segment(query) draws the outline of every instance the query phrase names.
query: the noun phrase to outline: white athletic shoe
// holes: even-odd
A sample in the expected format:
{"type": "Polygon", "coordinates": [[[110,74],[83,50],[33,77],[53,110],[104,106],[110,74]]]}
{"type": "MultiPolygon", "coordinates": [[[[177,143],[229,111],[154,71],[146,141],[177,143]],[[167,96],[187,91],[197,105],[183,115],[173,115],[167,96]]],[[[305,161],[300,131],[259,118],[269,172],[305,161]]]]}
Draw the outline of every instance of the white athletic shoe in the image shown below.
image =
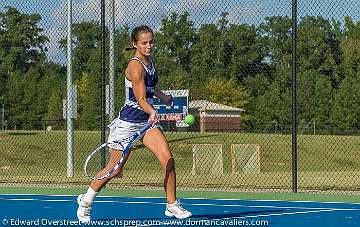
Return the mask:
{"type": "Polygon", "coordinates": [[[192,214],[192,213],[182,207],[179,201],[176,201],[172,204],[167,204],[165,214],[166,216],[171,217],[175,216],[178,219],[182,219],[190,217],[192,214]]]}
{"type": "Polygon", "coordinates": [[[87,202],[83,200],[83,194],[80,194],[77,198],[78,207],[77,211],[77,215],[78,219],[81,223],[89,223],[91,219],[90,213],[92,208],[90,203],[87,203],[87,202]]]}

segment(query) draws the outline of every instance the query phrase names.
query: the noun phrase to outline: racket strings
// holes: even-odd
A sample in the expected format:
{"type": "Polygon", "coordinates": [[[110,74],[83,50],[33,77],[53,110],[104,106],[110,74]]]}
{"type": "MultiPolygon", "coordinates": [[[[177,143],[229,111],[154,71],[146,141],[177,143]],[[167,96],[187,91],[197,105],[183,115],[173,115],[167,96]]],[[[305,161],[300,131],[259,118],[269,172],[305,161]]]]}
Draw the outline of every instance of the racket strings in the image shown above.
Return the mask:
{"type": "Polygon", "coordinates": [[[115,140],[101,145],[94,150],[88,157],[85,162],[84,169],[85,174],[92,180],[102,180],[112,175],[118,168],[122,166],[128,154],[130,153],[132,145],[151,127],[151,124],[149,123],[140,130],[136,132],[131,136],[120,140],[115,140]],[[97,168],[101,167],[100,162],[102,160],[101,151],[105,146],[109,146],[110,144],[117,145],[121,145],[123,152],[119,157],[110,157],[110,161],[107,166],[101,170],[97,168]]]}

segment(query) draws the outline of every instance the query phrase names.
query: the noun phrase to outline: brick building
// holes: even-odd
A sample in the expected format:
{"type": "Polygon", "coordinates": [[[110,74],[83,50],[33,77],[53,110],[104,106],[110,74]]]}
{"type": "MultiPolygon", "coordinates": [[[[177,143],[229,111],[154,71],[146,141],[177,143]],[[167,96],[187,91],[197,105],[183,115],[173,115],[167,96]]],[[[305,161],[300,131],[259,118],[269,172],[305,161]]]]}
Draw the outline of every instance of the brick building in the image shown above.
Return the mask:
{"type": "Polygon", "coordinates": [[[188,112],[194,115],[196,119],[196,123],[190,128],[191,131],[210,132],[235,132],[240,130],[240,125],[241,113],[245,111],[242,109],[229,106],[212,102],[205,100],[194,100],[189,102],[188,112]]]}

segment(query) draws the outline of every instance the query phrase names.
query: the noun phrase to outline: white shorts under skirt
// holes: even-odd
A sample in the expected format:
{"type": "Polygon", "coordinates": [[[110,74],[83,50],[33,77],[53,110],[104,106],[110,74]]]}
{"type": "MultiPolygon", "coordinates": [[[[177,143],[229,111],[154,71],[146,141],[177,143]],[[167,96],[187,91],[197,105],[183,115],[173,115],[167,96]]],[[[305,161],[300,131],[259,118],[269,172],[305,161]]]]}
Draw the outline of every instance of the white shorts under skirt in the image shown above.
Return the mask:
{"type": "MultiPolygon", "coordinates": [[[[122,119],[117,118],[111,122],[108,126],[110,130],[108,138],[108,143],[110,143],[108,146],[109,147],[116,150],[123,150],[123,147],[125,147],[129,144],[127,142],[121,143],[123,144],[115,143],[111,143],[113,141],[121,141],[126,138],[130,137],[134,133],[144,127],[147,123],[148,122],[138,123],[133,123],[121,120],[122,119]]],[[[148,131],[154,128],[159,127],[160,126],[156,125],[147,130],[148,131]]],[[[140,139],[142,139],[143,135],[142,136],[140,139]]]]}

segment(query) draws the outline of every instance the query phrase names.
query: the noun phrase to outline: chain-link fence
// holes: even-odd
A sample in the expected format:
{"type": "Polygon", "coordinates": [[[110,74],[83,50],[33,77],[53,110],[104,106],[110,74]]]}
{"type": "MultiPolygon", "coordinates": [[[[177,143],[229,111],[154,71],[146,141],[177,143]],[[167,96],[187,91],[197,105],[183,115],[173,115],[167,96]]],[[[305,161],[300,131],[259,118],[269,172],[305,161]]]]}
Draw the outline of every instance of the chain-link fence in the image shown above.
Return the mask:
{"type": "MultiPolygon", "coordinates": [[[[192,189],[204,188],[222,190],[292,190],[292,114],[291,110],[292,60],[292,2],[283,0],[275,1],[209,1],[205,0],[157,1],[110,1],[105,1],[105,72],[107,84],[112,80],[107,77],[112,72],[111,57],[114,52],[114,106],[106,107],[117,114],[124,102],[124,70],[133,53],[122,50],[131,45],[130,32],[136,26],[146,24],[154,29],[155,39],[154,60],[159,79],[158,88],[171,92],[179,102],[169,112],[163,111],[162,124],[176,163],[177,187],[192,189]],[[187,113],[195,115],[195,124],[189,126],[182,121],[187,113]],[[112,21],[115,28],[112,36],[112,21]]],[[[0,8],[0,102],[1,106],[0,161],[0,180],[3,184],[40,185],[87,185],[89,181],[83,174],[83,164],[90,151],[101,143],[100,127],[102,86],[101,75],[101,0],[72,1],[72,80],[76,87],[77,114],[74,122],[72,161],[68,162],[69,158],[65,101],[67,97],[67,48],[68,2],[64,0],[50,1],[20,1],[2,0],[0,8]],[[74,167],[71,175],[67,170],[72,162],[74,167]]],[[[360,121],[360,45],[359,2],[352,0],[331,0],[318,2],[298,1],[297,54],[297,115],[298,189],[303,191],[312,190],[327,190],[333,192],[359,191],[360,163],[359,159],[360,143],[359,137],[360,121]]],[[[121,177],[112,181],[108,186],[125,187],[161,187],[163,182],[160,164],[150,151],[140,145],[136,145],[121,177]]],[[[107,123],[113,117],[106,115],[107,123]]]]}

